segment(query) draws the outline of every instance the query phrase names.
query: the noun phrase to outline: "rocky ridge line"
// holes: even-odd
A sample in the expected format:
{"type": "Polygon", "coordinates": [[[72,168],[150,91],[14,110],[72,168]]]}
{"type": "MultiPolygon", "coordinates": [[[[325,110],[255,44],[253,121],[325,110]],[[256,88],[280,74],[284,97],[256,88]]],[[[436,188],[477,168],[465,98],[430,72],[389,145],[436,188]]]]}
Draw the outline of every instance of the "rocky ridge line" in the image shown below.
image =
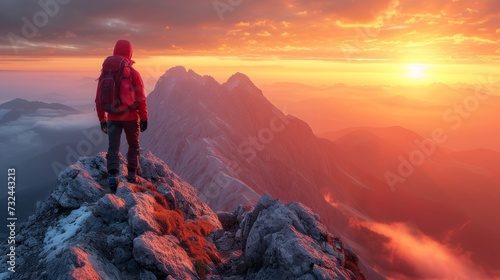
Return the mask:
{"type": "MultiPolygon", "coordinates": [[[[57,185],[49,198],[38,203],[36,213],[18,229],[16,244],[17,265],[15,274],[0,273],[0,279],[248,279],[365,279],[357,266],[357,257],[336,238],[327,232],[326,228],[309,208],[297,202],[285,204],[264,194],[255,206],[240,206],[232,213],[215,213],[199,199],[194,188],[182,180],[170,170],[168,166],[148,151],[142,151],[140,158],[141,167],[139,182],[135,184],[121,182],[116,194],[107,193],[107,177],[104,153],[94,157],[83,157],[60,174],[57,185]]],[[[4,241],[0,248],[2,253],[0,271],[6,271],[8,244],[4,241]]],[[[121,169],[122,176],[127,172],[121,169]]]]}

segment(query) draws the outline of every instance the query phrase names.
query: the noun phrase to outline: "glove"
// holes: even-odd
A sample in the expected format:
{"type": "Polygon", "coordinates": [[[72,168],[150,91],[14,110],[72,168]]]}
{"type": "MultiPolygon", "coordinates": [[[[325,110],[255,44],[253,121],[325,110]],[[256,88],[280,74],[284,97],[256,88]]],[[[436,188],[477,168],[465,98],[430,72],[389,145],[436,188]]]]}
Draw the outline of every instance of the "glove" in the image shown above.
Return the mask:
{"type": "Polygon", "coordinates": [[[148,125],[148,121],[142,121],[141,119],[140,124],[140,131],[143,132],[147,130],[148,125]]]}
{"type": "Polygon", "coordinates": [[[103,131],[106,135],[108,131],[107,126],[107,122],[100,122],[100,127],[102,131],[103,131]]]}

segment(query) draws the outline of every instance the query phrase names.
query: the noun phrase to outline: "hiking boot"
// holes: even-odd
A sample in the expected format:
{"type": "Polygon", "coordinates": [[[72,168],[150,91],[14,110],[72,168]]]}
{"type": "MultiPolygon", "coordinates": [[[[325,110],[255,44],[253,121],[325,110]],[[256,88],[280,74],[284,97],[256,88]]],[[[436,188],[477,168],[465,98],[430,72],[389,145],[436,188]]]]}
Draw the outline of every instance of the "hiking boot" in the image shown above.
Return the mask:
{"type": "Polygon", "coordinates": [[[136,177],[134,173],[129,173],[126,177],[127,181],[130,183],[137,183],[137,181],[136,177]]]}
{"type": "Polygon", "coordinates": [[[112,193],[116,193],[118,185],[118,177],[117,179],[116,175],[113,175],[109,176],[108,180],[110,189],[112,193]]]}
{"type": "Polygon", "coordinates": [[[136,183],[137,181],[135,173],[136,173],[136,169],[134,168],[128,168],[128,173],[126,177],[127,181],[130,183],[136,183]]]}

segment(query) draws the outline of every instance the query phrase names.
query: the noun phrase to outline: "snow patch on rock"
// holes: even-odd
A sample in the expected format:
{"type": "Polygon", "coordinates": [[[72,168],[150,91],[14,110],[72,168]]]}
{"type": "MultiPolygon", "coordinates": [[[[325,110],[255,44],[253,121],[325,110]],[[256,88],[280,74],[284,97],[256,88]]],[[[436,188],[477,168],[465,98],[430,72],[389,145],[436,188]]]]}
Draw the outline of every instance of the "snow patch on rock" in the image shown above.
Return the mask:
{"type": "Polygon", "coordinates": [[[67,217],[63,217],[59,219],[56,225],[48,229],[45,235],[44,242],[44,247],[43,254],[46,254],[46,258],[52,258],[59,252],[67,247],[68,240],[74,236],[77,232],[81,230],[83,222],[91,216],[91,213],[88,207],[83,206],[78,209],[71,212],[67,217]]]}

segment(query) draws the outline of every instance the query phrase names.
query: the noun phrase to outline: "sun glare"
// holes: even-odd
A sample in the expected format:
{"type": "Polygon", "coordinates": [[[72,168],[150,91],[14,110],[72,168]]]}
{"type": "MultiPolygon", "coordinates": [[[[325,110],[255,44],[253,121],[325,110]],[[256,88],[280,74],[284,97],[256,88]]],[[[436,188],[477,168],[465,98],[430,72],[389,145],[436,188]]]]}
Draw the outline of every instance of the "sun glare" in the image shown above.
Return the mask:
{"type": "Polygon", "coordinates": [[[408,64],[407,67],[408,71],[407,76],[408,77],[412,79],[422,79],[426,77],[425,70],[427,69],[427,65],[421,64],[408,64]]]}

